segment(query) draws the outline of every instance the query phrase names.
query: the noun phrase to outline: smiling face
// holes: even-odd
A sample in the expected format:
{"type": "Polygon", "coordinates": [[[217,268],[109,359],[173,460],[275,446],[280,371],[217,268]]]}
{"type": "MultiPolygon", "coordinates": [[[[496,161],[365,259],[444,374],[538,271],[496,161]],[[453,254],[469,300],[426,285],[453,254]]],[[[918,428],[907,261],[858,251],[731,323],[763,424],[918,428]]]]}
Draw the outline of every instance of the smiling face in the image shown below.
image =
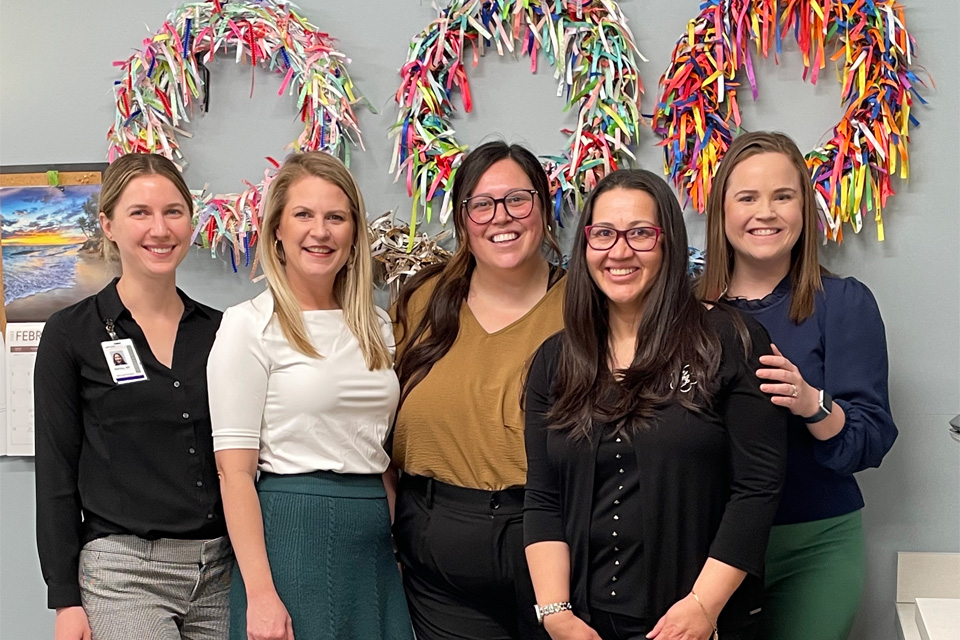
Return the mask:
{"type": "Polygon", "coordinates": [[[156,174],[148,174],[131,179],[114,206],[111,218],[101,211],[99,218],[105,236],[116,243],[124,276],[145,277],[171,277],[189,249],[192,228],[189,205],[174,184],[166,177],[156,174]]]}
{"type": "Polygon", "coordinates": [[[747,261],[757,266],[786,275],[790,267],[791,253],[801,234],[803,223],[803,206],[800,176],[796,167],[787,156],[781,153],[762,153],[745,158],[731,171],[724,199],[724,232],[734,252],[736,261],[747,261]]]}
{"type": "MultiPolygon", "coordinates": [[[[663,260],[663,240],[662,235],[651,251],[635,252],[621,235],[611,248],[605,251],[586,246],[586,261],[591,278],[606,297],[610,306],[632,314],[638,314],[642,309],[644,299],[658,276],[663,260]]],[[[607,227],[620,230],[625,230],[637,227],[659,227],[659,218],[656,203],[651,195],[638,189],[615,188],[598,195],[593,205],[591,224],[595,227],[607,227]]]]}
{"type": "MultiPolygon", "coordinates": [[[[469,247],[479,268],[510,269],[522,268],[534,260],[540,260],[540,248],[544,238],[542,204],[538,196],[534,196],[533,209],[529,215],[519,220],[510,217],[502,204],[497,202],[493,219],[484,224],[477,224],[468,218],[462,206],[460,212],[465,218],[469,247]]],[[[519,164],[512,159],[506,158],[491,165],[482,176],[468,197],[483,195],[501,199],[509,192],[520,189],[531,190],[535,187],[519,164]]]]}
{"type": "Polygon", "coordinates": [[[276,236],[282,245],[286,277],[294,293],[322,288],[325,296],[332,293],[336,275],[347,263],[355,234],[355,225],[349,199],[339,187],[329,181],[313,176],[306,176],[292,183],[287,192],[286,202],[281,214],[276,236]]]}

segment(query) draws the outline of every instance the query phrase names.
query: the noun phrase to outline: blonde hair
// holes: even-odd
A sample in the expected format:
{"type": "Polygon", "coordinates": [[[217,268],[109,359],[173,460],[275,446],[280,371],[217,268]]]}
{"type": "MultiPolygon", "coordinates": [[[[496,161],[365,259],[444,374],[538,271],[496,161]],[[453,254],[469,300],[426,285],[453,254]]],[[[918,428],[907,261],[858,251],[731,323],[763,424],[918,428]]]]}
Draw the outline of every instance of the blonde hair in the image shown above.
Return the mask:
{"type": "Polygon", "coordinates": [[[792,298],[789,317],[797,324],[813,315],[816,292],[822,290],[821,269],[818,260],[818,221],[814,193],[808,169],[802,154],[793,140],[783,133],[758,131],[745,133],[735,139],[725,154],[715,175],[706,207],[707,221],[707,245],[705,270],[698,284],[698,294],[705,300],[715,300],[728,288],[734,265],[734,251],[725,233],[725,215],[724,200],[731,174],[738,164],[753,156],[765,153],[779,153],[788,158],[797,170],[802,198],[802,224],[801,233],[792,249],[790,271],[792,298]]]}
{"type": "Polygon", "coordinates": [[[301,308],[288,282],[278,246],[277,232],[287,200],[290,187],[301,179],[312,176],[322,179],[340,188],[349,200],[355,229],[350,260],[336,275],[333,289],[335,298],[342,307],[346,324],[357,339],[369,371],[392,367],[392,361],[383,336],[373,297],[373,267],[363,199],[359,188],[349,171],[340,160],[324,152],[308,152],[289,156],[269,186],[258,245],[258,253],[262,268],[274,301],[274,309],[283,334],[294,349],[310,357],[321,357],[308,335],[301,308]]]}
{"type": "MultiPolygon", "coordinates": [[[[104,173],[99,198],[99,211],[105,215],[108,220],[113,221],[115,207],[131,181],[141,176],[158,175],[166,178],[175,186],[187,205],[187,212],[192,218],[193,210],[193,197],[179,170],[171,161],[162,155],[134,153],[122,156],[109,165],[104,173]]],[[[102,237],[101,254],[108,261],[119,262],[119,252],[116,243],[104,233],[102,237]]]]}

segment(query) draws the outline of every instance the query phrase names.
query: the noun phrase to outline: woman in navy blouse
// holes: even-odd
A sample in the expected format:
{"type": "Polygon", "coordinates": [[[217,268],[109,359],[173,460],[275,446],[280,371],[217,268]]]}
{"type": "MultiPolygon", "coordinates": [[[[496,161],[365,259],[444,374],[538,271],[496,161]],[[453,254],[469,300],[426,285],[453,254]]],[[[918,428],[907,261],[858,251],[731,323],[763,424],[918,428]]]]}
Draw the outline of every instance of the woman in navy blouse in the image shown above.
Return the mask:
{"type": "Polygon", "coordinates": [[[888,367],[884,328],[875,299],[867,287],[855,279],[832,276],[818,265],[818,223],[813,190],[802,154],[791,139],[780,133],[752,132],[735,139],[717,172],[708,204],[707,262],[699,293],[706,299],[720,298],[757,319],[771,335],[773,355],[761,357],[762,390],[771,395],[772,402],[791,411],[787,479],[767,552],[765,605],[760,638],[836,640],[848,638],[860,600],[864,576],[864,543],[860,510],[865,505],[853,473],[879,464],[897,436],[888,401],[888,367]]]}

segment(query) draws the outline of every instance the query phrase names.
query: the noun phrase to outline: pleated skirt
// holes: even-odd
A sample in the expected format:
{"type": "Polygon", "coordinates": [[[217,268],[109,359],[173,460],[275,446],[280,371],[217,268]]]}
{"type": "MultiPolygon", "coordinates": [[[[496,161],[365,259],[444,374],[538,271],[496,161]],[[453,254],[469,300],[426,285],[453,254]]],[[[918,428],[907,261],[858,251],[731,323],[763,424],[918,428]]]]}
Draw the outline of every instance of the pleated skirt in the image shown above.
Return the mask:
{"type": "MultiPolygon", "coordinates": [[[[380,475],[351,475],[326,472],[293,475],[261,474],[257,486],[263,517],[266,551],[277,591],[292,620],[293,631],[297,640],[413,640],[412,628],[399,572],[392,550],[386,493],[380,475]]],[[[230,599],[230,640],[246,640],[246,601],[244,584],[238,567],[234,572],[230,599]]]]}

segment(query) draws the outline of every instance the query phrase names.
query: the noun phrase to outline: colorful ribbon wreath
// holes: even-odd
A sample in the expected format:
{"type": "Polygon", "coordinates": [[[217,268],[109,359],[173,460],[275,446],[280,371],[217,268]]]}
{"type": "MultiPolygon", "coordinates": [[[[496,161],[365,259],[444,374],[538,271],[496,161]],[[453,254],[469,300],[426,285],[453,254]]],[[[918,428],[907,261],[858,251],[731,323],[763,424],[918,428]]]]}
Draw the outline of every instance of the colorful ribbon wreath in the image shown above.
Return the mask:
{"type": "Polygon", "coordinates": [[[396,138],[390,170],[398,180],[405,176],[408,194],[413,198],[410,239],[414,237],[419,210],[430,222],[434,199],[441,199],[440,218],[445,224],[451,212],[450,189],[466,147],[457,141],[450,121],[455,111],[452,99],[454,89],[459,90],[465,112],[472,111],[472,99],[465,61],[471,48],[474,67],[487,47],[494,46],[501,57],[505,50],[516,56],[529,55],[532,73],[537,71],[538,53],[542,50],[558,81],[558,96],[566,93],[566,108],[578,110],[576,130],[562,130],[571,137],[563,155],[544,157],[553,193],[555,215],[559,221],[564,199],[575,209],[600,178],[634,156],[629,147],[637,140],[637,128],[643,121],[638,108],[643,86],[634,56],[644,59],[637,49],[625,18],[614,0],[453,0],[428,27],[413,38],[408,58],[400,73],[402,80],[395,97],[400,110],[391,135],[396,138]]]}
{"type": "MultiPolygon", "coordinates": [[[[248,59],[254,71],[259,66],[284,76],[278,95],[295,95],[304,130],[288,147],[298,151],[321,150],[343,158],[349,164],[350,144],[363,145],[352,105],[359,101],[346,67],[347,58],[336,49],[334,40],[300,15],[293,4],[279,0],[224,2],[214,1],[187,3],[174,10],[155,34],[143,41],[143,48],[125,60],[113,64],[122,68],[122,78],[115,82],[116,106],[115,122],[108,134],[110,161],[127,153],[159,153],[180,164],[185,164],[176,135],[191,136],[184,128],[194,107],[208,101],[208,72],[205,66],[218,54],[234,49],[237,63],[248,59]]],[[[255,185],[245,180],[246,189],[238,194],[212,194],[204,191],[194,192],[195,216],[194,238],[215,255],[218,246],[226,242],[234,270],[241,258],[249,266],[264,201],[265,189],[280,164],[268,157],[271,165],[265,172],[264,180],[255,185]]]]}
{"type": "Polygon", "coordinates": [[[750,45],[766,58],[772,46],[778,63],[784,31],[792,30],[804,58],[804,78],[815,84],[827,61],[827,44],[837,48],[830,60],[844,59],[841,96],[846,111],[827,142],[807,155],[825,238],[841,242],[843,222],[859,233],[865,213],[874,212],[879,240],[884,240],[882,210],[893,191],[891,179],[899,170],[901,179],[907,179],[909,126],[919,124],[911,114],[914,96],[925,104],[916,87],[924,83],[911,71],[915,42],[906,29],[902,6],[895,0],[703,0],[701,14],[687,24],[687,31],[674,48],[671,64],[660,80],[660,96],[654,117],[654,128],[663,138],[666,172],[698,211],[703,212],[717,166],[742,121],[737,101],[737,72],[745,72],[755,100],[758,94],[750,45]]]}

